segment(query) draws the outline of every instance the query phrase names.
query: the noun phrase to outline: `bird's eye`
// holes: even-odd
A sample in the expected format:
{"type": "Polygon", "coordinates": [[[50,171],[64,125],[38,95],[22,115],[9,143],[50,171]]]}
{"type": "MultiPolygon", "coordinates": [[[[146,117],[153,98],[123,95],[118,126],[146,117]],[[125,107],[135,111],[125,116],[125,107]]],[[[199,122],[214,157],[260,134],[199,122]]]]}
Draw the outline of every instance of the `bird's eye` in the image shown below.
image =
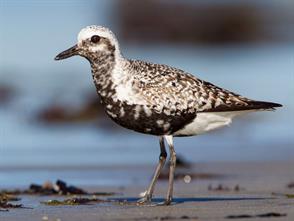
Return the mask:
{"type": "Polygon", "coordinates": [[[100,40],[100,36],[96,35],[93,35],[91,38],[91,42],[94,43],[98,43],[100,40]]]}

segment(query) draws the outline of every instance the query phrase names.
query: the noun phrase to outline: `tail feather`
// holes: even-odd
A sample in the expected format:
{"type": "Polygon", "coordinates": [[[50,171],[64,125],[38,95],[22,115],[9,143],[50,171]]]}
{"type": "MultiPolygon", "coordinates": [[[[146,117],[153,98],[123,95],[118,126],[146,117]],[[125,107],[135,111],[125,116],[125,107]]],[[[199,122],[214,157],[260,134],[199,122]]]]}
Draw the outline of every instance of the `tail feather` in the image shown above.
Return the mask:
{"type": "Polygon", "coordinates": [[[282,105],[277,103],[270,102],[260,101],[250,101],[252,102],[248,102],[248,106],[247,107],[251,109],[266,109],[264,110],[271,109],[275,109],[277,107],[282,107],[282,105]]]}
{"type": "Polygon", "coordinates": [[[226,112],[236,111],[255,110],[275,110],[275,108],[280,107],[282,107],[282,105],[277,103],[261,101],[255,101],[251,100],[253,101],[246,101],[247,105],[239,105],[235,104],[231,105],[220,105],[214,108],[208,109],[199,112],[226,112]]]}

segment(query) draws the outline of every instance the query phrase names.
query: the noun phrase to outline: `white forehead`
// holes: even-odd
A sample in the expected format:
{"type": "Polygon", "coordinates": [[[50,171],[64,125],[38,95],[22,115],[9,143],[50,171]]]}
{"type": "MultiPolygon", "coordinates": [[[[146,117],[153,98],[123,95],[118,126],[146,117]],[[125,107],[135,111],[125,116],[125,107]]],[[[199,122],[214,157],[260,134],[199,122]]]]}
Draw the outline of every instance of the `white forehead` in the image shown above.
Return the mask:
{"type": "Polygon", "coordinates": [[[88,26],[84,28],[79,32],[78,37],[78,41],[79,43],[86,39],[90,38],[94,35],[97,35],[108,39],[115,44],[117,43],[117,41],[114,35],[109,29],[105,28],[106,27],[91,25],[93,26],[88,26]]]}

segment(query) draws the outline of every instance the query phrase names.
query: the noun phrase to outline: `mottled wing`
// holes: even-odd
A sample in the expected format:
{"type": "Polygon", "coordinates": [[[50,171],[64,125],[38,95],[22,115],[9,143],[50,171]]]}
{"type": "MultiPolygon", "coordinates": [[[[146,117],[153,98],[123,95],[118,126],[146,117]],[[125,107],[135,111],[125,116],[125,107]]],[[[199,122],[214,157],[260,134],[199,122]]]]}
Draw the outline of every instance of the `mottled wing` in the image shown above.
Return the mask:
{"type": "Polygon", "coordinates": [[[179,115],[183,112],[194,112],[196,111],[194,91],[196,89],[195,85],[199,83],[197,79],[187,75],[183,71],[165,65],[161,65],[139,61],[133,61],[132,65],[136,71],[137,75],[138,89],[141,96],[148,104],[152,105],[152,109],[159,112],[166,111],[169,116],[170,112],[177,112],[179,115]]]}
{"type": "Polygon", "coordinates": [[[256,109],[271,109],[282,105],[274,103],[257,101],[252,100],[216,86],[208,82],[203,81],[190,74],[178,69],[167,66],[140,61],[132,61],[132,65],[137,73],[137,77],[138,89],[141,96],[149,104],[153,106],[153,109],[160,111],[175,112],[179,114],[183,112],[193,113],[194,112],[209,112],[234,111],[256,109]]]}

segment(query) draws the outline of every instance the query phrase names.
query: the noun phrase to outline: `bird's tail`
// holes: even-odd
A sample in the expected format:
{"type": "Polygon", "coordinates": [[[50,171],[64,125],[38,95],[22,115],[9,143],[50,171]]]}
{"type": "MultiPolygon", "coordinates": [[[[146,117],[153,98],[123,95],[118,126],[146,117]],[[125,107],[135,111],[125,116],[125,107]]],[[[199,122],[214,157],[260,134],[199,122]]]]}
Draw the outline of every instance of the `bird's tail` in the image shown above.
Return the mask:
{"type": "Polygon", "coordinates": [[[272,110],[275,110],[275,108],[280,107],[282,107],[282,105],[277,103],[270,102],[260,101],[249,101],[251,102],[246,102],[248,103],[248,107],[250,107],[250,109],[272,110]]]}

